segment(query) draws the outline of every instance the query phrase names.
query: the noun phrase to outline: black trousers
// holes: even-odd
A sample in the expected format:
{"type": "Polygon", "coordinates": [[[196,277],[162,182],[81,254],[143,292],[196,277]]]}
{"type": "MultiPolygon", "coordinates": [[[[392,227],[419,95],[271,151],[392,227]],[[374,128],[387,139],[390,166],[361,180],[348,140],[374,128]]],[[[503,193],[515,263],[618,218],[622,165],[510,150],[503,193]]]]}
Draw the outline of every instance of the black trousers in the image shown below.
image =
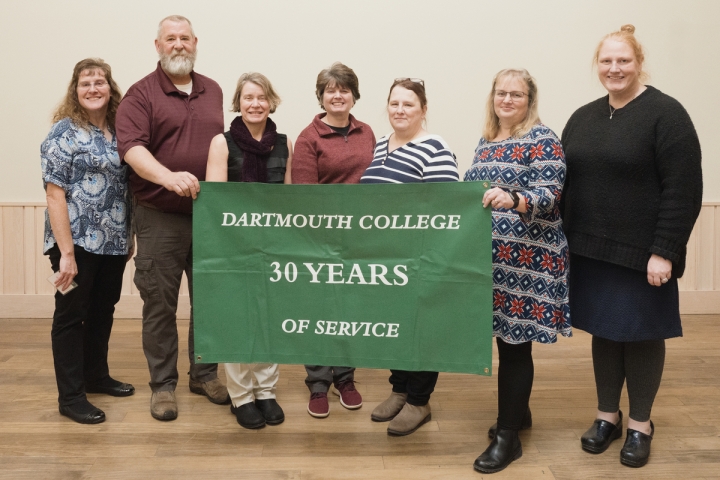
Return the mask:
{"type": "MultiPolygon", "coordinates": [[[[58,399],[60,406],[67,406],[86,400],[85,383],[95,383],[109,377],[108,356],[108,343],[112,328],[115,305],[120,299],[122,279],[126,261],[126,255],[102,255],[90,253],[76,245],[74,250],[78,273],[74,280],[79,286],[65,295],[55,292],[55,308],[51,333],[54,364],[59,395],[58,399]]],[[[61,255],[56,244],[48,253],[53,271],[58,272],[61,255]]]]}
{"type": "Polygon", "coordinates": [[[416,406],[423,406],[427,404],[438,380],[438,372],[416,371],[392,370],[389,380],[393,387],[392,391],[396,393],[407,393],[407,403],[416,406]]]}

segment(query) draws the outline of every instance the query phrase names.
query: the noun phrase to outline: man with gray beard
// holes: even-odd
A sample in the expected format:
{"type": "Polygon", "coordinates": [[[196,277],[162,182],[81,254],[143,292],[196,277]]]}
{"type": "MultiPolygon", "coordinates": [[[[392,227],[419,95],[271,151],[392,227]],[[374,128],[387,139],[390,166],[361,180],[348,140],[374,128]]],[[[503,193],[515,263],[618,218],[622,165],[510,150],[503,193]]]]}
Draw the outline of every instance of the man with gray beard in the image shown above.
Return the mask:
{"type": "MultiPolygon", "coordinates": [[[[186,273],[192,302],[192,201],[199,192],[199,180],[204,180],[209,147],[212,137],[223,132],[222,91],[216,82],[193,71],[198,41],[187,18],[175,14],[160,21],[155,45],[160,59],[156,70],[132,86],[119,105],[116,121],[116,131],[119,155],[131,167],[130,183],[134,198],[133,218],[137,242],[136,270],[134,280],[143,300],[143,347],[150,373],[151,401],[151,415],[158,420],[174,420],[177,416],[177,404],[174,393],[178,380],[178,336],[176,316],[182,273],[186,273]]],[[[194,393],[205,395],[215,404],[230,403],[227,390],[217,377],[217,364],[195,364],[193,320],[191,309],[189,336],[190,390],[194,393]]]]}

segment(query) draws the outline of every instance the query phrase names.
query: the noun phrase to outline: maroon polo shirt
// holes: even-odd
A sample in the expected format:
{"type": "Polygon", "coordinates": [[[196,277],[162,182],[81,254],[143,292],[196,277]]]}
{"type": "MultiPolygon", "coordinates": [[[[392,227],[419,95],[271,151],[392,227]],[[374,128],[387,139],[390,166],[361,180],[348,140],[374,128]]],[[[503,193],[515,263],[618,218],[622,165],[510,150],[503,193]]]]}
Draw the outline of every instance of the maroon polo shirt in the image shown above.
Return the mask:
{"type": "MultiPolygon", "coordinates": [[[[128,150],[137,145],[145,147],[163,165],[172,171],[188,171],[200,179],[204,181],[209,148],[212,138],[224,130],[224,120],[222,105],[222,90],[216,82],[192,71],[192,91],[189,96],[175,87],[158,63],[157,70],[137,82],[129,89],[119,105],[116,118],[116,132],[119,156],[123,160],[128,150]]],[[[174,192],[142,178],[130,168],[130,186],[135,197],[141,202],[168,213],[192,213],[192,197],[180,197],[174,192]]]]}

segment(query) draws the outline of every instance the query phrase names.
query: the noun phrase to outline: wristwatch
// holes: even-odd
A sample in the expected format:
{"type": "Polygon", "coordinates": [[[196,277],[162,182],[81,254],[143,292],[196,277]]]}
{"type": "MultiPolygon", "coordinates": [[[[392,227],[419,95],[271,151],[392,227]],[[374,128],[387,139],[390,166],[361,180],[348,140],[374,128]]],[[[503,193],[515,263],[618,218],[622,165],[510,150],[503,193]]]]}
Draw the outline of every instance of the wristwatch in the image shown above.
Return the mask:
{"type": "Polygon", "coordinates": [[[518,194],[516,192],[512,191],[511,191],[506,192],[510,195],[513,201],[513,204],[511,208],[514,209],[518,207],[520,199],[518,194]]]}

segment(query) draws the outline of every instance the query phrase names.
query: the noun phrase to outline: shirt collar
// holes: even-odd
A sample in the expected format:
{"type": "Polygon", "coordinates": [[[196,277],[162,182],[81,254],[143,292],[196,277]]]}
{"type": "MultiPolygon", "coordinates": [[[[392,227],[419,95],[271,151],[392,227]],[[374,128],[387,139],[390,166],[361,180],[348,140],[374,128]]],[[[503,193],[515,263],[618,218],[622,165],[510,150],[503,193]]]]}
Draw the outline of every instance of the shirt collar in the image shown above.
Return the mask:
{"type": "MultiPolygon", "coordinates": [[[[156,72],[158,80],[163,92],[167,95],[174,93],[185,95],[185,93],[178,90],[162,68],[158,60],[156,72]]],[[[204,85],[199,77],[193,70],[190,74],[192,82],[192,91],[189,97],[193,97],[204,91],[204,85]]]]}

